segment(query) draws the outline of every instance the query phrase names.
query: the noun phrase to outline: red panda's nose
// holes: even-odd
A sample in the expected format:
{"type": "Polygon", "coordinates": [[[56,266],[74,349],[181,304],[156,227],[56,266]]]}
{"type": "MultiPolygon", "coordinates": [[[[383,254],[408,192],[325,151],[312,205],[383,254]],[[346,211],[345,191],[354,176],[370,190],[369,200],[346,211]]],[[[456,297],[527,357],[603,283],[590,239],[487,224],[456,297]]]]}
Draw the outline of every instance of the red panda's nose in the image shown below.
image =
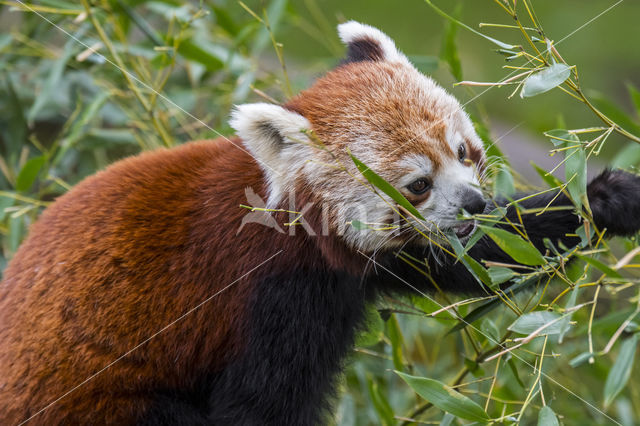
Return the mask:
{"type": "Polygon", "coordinates": [[[486,206],[486,202],[482,196],[479,192],[472,190],[468,190],[464,195],[463,207],[468,213],[473,214],[479,214],[484,211],[486,206]]]}

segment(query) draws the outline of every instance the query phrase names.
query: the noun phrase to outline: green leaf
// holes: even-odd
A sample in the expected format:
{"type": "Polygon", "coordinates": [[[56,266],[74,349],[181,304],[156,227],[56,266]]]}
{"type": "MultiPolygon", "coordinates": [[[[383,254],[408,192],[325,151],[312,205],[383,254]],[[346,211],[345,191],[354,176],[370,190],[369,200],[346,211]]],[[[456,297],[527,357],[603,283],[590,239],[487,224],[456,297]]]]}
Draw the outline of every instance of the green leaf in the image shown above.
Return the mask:
{"type": "Polygon", "coordinates": [[[497,344],[500,340],[500,333],[494,322],[489,318],[485,318],[482,322],[480,328],[483,333],[489,340],[491,344],[497,344]]]}
{"type": "Polygon", "coordinates": [[[581,208],[583,203],[587,201],[586,197],[587,185],[587,171],[586,152],[578,137],[574,134],[567,133],[565,138],[573,142],[565,142],[564,147],[575,146],[564,151],[565,153],[565,178],[568,183],[567,189],[572,199],[578,208],[581,208]]]}
{"type": "Polygon", "coordinates": [[[626,168],[637,165],[640,161],[640,145],[634,142],[630,142],[615,155],[611,163],[611,168],[626,168]]]}
{"type": "Polygon", "coordinates": [[[526,387],[519,375],[519,373],[514,361],[510,353],[506,355],[508,356],[507,363],[514,377],[520,386],[524,389],[526,389],[526,387]]]}
{"type": "Polygon", "coordinates": [[[367,379],[367,385],[372,402],[375,409],[382,424],[386,426],[396,425],[393,411],[385,396],[381,393],[376,382],[369,376],[367,379]]]}
{"type": "Polygon", "coordinates": [[[589,352],[583,352],[577,356],[572,359],[569,363],[572,368],[574,368],[584,363],[585,362],[594,355],[595,354],[593,354],[589,352]]]}
{"type": "Polygon", "coordinates": [[[606,379],[604,391],[604,404],[605,408],[609,406],[614,399],[625,386],[629,379],[633,365],[637,344],[638,336],[635,334],[623,342],[617,358],[606,379]]]}
{"type": "Polygon", "coordinates": [[[39,156],[29,159],[25,164],[18,175],[16,181],[16,190],[22,192],[29,190],[35,181],[41,169],[46,162],[46,156],[39,156]]]}
{"type": "Polygon", "coordinates": [[[589,92],[589,101],[600,111],[626,130],[637,135],[640,135],[640,126],[630,117],[628,113],[623,110],[609,99],[602,94],[597,92],[589,92]]]}
{"type": "Polygon", "coordinates": [[[451,413],[445,413],[439,425],[440,426],[450,426],[455,418],[451,413]]]}
{"type": "Polygon", "coordinates": [[[404,369],[404,360],[402,348],[404,341],[404,339],[397,320],[396,315],[392,315],[387,322],[387,335],[389,338],[391,344],[393,364],[396,369],[404,369]]]}
{"type": "MultiPolygon", "coordinates": [[[[460,82],[462,79],[462,69],[457,47],[456,42],[456,38],[458,27],[457,21],[450,20],[447,26],[443,40],[440,57],[448,64],[452,75],[460,82]]],[[[458,4],[454,12],[455,17],[459,17],[461,8],[461,3],[458,4]]]]}
{"type": "MultiPolygon", "coordinates": [[[[450,334],[461,329],[483,317],[496,308],[504,306],[503,302],[500,298],[496,298],[485,303],[479,306],[468,314],[446,333],[450,334]]],[[[530,287],[538,281],[538,277],[532,277],[524,281],[514,284],[506,289],[503,292],[514,296],[519,293],[530,287]]]]}
{"type": "Polygon", "coordinates": [[[496,197],[511,197],[516,191],[513,177],[507,166],[502,165],[499,170],[495,178],[494,185],[494,192],[496,197]]]}
{"type": "MultiPolygon", "coordinates": [[[[570,328],[570,323],[573,312],[563,317],[559,322],[560,330],[558,338],[558,343],[562,343],[565,335],[570,328]]],[[[565,310],[569,310],[575,306],[577,299],[577,297],[580,287],[576,284],[573,289],[565,306],[565,310]]]]}
{"type": "Polygon", "coordinates": [[[384,322],[375,306],[369,306],[366,311],[365,318],[365,329],[359,333],[356,339],[355,345],[359,347],[364,347],[371,346],[377,343],[382,339],[384,330],[384,322]]]}
{"type": "Polygon", "coordinates": [[[622,278],[621,274],[602,262],[594,258],[580,254],[581,253],[576,253],[577,258],[578,257],[590,265],[594,267],[604,273],[609,277],[618,278],[622,278]]]}
{"type": "MultiPolygon", "coordinates": [[[[5,78],[8,94],[7,102],[8,110],[4,113],[8,113],[6,130],[9,131],[3,137],[3,142],[5,146],[4,154],[6,155],[5,159],[9,159],[10,162],[18,158],[21,147],[27,141],[28,129],[27,121],[24,115],[24,111],[22,103],[16,91],[11,77],[9,73],[5,72],[5,78]]],[[[5,133],[1,129],[0,133],[5,133]]]]}
{"type": "Polygon", "coordinates": [[[445,18],[476,34],[497,45],[503,49],[509,49],[509,50],[517,48],[517,46],[505,43],[481,33],[447,14],[432,3],[431,0],[425,0],[426,3],[440,15],[445,18]]]}
{"type": "Polygon", "coordinates": [[[34,102],[27,115],[29,123],[33,123],[41,110],[49,101],[55,92],[59,90],[59,84],[69,61],[74,55],[77,44],[75,40],[82,38],[84,31],[79,31],[65,45],[61,56],[54,62],[50,68],[49,74],[43,87],[37,95],[34,102]]]}
{"type": "Polygon", "coordinates": [[[421,220],[425,220],[423,216],[418,211],[399,191],[358,159],[352,154],[350,154],[352,160],[360,172],[367,180],[370,183],[394,200],[397,204],[401,206],[417,218],[421,220]]]}
{"type": "Polygon", "coordinates": [[[531,161],[532,166],[543,180],[550,188],[554,188],[562,186],[562,182],[554,176],[531,161]]]}
{"type": "Polygon", "coordinates": [[[516,319],[516,321],[508,327],[508,329],[517,333],[528,335],[537,330],[541,327],[554,321],[556,323],[551,324],[538,333],[538,335],[544,335],[557,334],[562,331],[562,325],[558,319],[562,317],[557,313],[546,311],[535,311],[523,315],[516,319]]]}
{"type": "Polygon", "coordinates": [[[517,274],[509,268],[505,267],[489,267],[487,270],[488,273],[493,285],[498,285],[505,282],[509,280],[517,274]]]}
{"type": "Polygon", "coordinates": [[[571,67],[565,64],[557,63],[531,75],[525,80],[520,96],[523,97],[531,97],[548,91],[562,84],[570,75],[571,71],[571,67]]]}
{"type": "Polygon", "coordinates": [[[538,422],[537,425],[540,426],[559,426],[558,420],[555,414],[552,409],[548,406],[544,406],[539,412],[538,422]]]}
{"type": "Polygon", "coordinates": [[[463,257],[465,265],[469,269],[473,272],[478,279],[484,284],[488,286],[492,286],[492,281],[486,269],[478,262],[466,253],[463,257]]]}
{"type": "Polygon", "coordinates": [[[479,228],[483,230],[501,249],[519,263],[536,266],[545,264],[545,259],[540,253],[530,242],[523,240],[520,236],[499,228],[489,227],[483,225],[479,225],[479,228]]]}
{"type": "Polygon", "coordinates": [[[630,83],[628,83],[627,86],[631,99],[636,109],[637,114],[640,115],[640,91],[634,86],[630,83]]]}
{"type": "Polygon", "coordinates": [[[460,418],[473,421],[484,422],[488,421],[489,417],[483,408],[475,402],[452,388],[438,381],[432,379],[408,375],[399,371],[395,371],[414,391],[424,399],[443,411],[450,413],[460,418]]]}

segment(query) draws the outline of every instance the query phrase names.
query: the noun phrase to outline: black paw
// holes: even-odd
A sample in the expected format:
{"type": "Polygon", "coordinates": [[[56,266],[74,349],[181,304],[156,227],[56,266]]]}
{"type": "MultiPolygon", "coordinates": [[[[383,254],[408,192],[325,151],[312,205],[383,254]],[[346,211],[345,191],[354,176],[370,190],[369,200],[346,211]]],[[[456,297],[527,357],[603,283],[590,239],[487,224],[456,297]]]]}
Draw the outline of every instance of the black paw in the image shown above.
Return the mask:
{"type": "Polygon", "coordinates": [[[640,228],[640,177],[621,170],[605,170],[590,182],[587,189],[589,201],[595,222],[598,229],[607,229],[607,235],[621,235],[626,236],[635,234],[640,228]]]}

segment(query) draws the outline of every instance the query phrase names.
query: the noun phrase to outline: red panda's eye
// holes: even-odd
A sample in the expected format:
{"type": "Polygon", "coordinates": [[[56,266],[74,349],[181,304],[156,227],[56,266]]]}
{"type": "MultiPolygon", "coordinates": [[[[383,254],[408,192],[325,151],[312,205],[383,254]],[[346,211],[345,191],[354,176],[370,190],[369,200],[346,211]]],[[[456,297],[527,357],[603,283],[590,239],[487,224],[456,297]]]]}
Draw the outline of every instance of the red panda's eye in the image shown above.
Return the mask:
{"type": "Polygon", "coordinates": [[[458,157],[461,162],[465,160],[466,156],[466,148],[464,143],[458,147],[458,157]]]}
{"type": "Polygon", "coordinates": [[[431,189],[431,183],[428,179],[424,178],[420,178],[408,185],[408,189],[413,193],[419,195],[424,193],[431,189]]]}

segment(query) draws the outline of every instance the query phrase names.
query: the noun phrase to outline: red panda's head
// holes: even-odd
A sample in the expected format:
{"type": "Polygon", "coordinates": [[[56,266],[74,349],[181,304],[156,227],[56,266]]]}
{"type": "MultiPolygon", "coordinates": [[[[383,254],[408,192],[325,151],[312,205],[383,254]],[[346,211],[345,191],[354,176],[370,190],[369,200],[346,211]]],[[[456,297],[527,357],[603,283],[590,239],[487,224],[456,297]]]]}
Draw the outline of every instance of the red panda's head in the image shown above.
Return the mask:
{"type": "Polygon", "coordinates": [[[339,35],[349,50],[342,64],[283,106],[259,103],[238,106],[232,115],[231,124],[263,169],[269,185],[268,206],[281,206],[292,192],[312,193],[312,199],[327,209],[330,232],[338,232],[352,247],[367,251],[400,246],[415,234],[383,225],[393,223],[396,216],[392,207],[355,180],[337,162],[354,175],[358,175],[348,151],[398,189],[423,215],[429,230],[455,230],[460,237],[466,237],[474,227],[457,217],[463,208],[472,213],[480,213],[485,206],[478,184],[478,174],[484,163],[483,146],[470,120],[457,101],[430,78],[420,73],[396,47],[390,38],[375,28],[352,21],[338,26],[339,35]],[[344,225],[352,220],[376,224],[364,230],[344,225]],[[324,150],[317,146],[318,139],[324,146],[324,150]]]}

